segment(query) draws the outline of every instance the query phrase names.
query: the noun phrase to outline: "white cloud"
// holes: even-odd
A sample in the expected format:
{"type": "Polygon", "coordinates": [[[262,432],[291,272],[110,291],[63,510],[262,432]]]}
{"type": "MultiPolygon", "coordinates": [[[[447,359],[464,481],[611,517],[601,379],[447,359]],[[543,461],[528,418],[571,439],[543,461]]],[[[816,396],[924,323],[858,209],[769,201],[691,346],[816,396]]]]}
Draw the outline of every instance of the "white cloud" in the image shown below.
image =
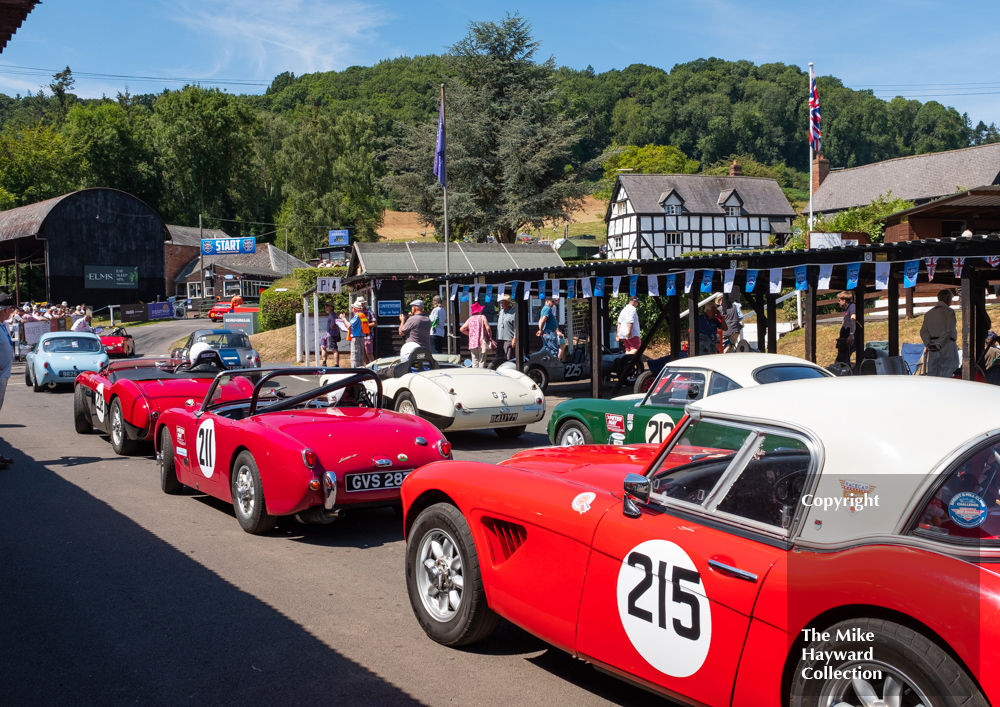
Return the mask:
{"type": "Polygon", "coordinates": [[[174,20],[206,36],[212,44],[210,50],[214,66],[201,69],[207,79],[223,71],[242,77],[249,75],[268,78],[288,69],[297,74],[344,68],[363,61],[359,53],[376,40],[375,30],[387,22],[390,17],[376,6],[353,0],[282,0],[278,2],[262,2],[258,0],[176,0],[170,3],[170,13],[174,20]]]}

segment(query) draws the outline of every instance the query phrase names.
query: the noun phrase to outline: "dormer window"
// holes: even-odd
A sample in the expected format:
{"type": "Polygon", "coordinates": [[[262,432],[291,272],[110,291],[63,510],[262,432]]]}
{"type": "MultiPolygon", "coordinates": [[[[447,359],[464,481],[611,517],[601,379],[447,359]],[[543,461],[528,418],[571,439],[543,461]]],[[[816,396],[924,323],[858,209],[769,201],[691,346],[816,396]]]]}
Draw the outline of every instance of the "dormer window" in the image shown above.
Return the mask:
{"type": "Polygon", "coordinates": [[[620,216],[626,214],[626,201],[615,202],[615,215],[620,216]]]}
{"type": "Polygon", "coordinates": [[[664,211],[665,215],[674,216],[681,215],[681,205],[664,205],[664,211]]]}
{"type": "Polygon", "coordinates": [[[741,214],[741,206],[726,206],[726,216],[733,217],[739,217],[741,214]]]}

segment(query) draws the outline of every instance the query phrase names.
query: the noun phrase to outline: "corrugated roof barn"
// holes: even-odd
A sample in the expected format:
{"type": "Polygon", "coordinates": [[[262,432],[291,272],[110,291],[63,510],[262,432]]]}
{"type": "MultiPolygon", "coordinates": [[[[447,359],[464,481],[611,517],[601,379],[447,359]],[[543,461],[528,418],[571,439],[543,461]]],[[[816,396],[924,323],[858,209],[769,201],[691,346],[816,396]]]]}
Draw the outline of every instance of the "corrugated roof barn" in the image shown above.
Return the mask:
{"type": "MultiPolygon", "coordinates": [[[[355,242],[352,251],[348,268],[348,277],[360,276],[384,278],[391,277],[405,278],[410,276],[435,277],[445,275],[445,243],[369,243],[355,242]]],[[[472,273],[498,269],[510,269],[560,267],[564,265],[563,260],[550,245],[541,244],[519,245],[508,245],[497,243],[452,243],[449,247],[450,273],[472,273]]]]}

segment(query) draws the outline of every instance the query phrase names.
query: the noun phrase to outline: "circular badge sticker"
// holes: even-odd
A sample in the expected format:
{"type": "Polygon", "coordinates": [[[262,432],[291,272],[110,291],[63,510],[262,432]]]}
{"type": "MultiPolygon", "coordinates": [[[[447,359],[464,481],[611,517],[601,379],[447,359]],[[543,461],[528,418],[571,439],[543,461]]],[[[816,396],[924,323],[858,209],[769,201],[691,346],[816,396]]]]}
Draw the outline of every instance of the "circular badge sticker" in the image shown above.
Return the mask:
{"type": "Polygon", "coordinates": [[[673,677],[687,677],[697,672],[705,662],[711,642],[712,628],[710,602],[705,595],[700,573],[687,553],[677,544],[664,540],[650,540],[640,544],[626,554],[617,580],[617,605],[623,628],[636,651],[655,669],[673,677]]]}
{"type": "Polygon", "coordinates": [[[214,472],[215,459],[216,455],[216,445],[214,423],[213,419],[206,419],[198,428],[196,440],[196,457],[202,473],[206,478],[211,478],[214,472]]]}
{"type": "Polygon", "coordinates": [[[104,399],[104,383],[99,384],[95,392],[95,411],[99,421],[103,423],[105,418],[106,410],[106,403],[104,399]]]}
{"type": "Polygon", "coordinates": [[[590,510],[591,506],[596,497],[596,494],[592,492],[585,492],[577,495],[573,500],[571,506],[574,510],[581,514],[585,513],[590,510]]]}
{"type": "Polygon", "coordinates": [[[949,516],[953,522],[961,528],[967,529],[978,527],[986,521],[988,513],[987,503],[979,496],[971,492],[960,492],[954,496],[949,503],[948,508],[949,516]]]}
{"type": "Polygon", "coordinates": [[[670,433],[674,426],[674,422],[670,415],[663,413],[659,413],[652,416],[646,424],[644,434],[646,443],[658,444],[662,443],[670,433]]]}

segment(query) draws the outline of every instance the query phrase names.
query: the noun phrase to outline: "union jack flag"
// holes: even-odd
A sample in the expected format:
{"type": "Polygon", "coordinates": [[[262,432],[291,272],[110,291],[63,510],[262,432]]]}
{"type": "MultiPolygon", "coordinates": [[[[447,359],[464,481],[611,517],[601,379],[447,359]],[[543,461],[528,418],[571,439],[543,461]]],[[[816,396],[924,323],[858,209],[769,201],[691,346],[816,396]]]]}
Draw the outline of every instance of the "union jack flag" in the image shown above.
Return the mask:
{"type": "Polygon", "coordinates": [[[809,141],[815,153],[819,154],[821,151],[821,119],[818,94],[815,77],[813,70],[810,67],[810,91],[809,98],[810,120],[810,128],[809,141]]]}

